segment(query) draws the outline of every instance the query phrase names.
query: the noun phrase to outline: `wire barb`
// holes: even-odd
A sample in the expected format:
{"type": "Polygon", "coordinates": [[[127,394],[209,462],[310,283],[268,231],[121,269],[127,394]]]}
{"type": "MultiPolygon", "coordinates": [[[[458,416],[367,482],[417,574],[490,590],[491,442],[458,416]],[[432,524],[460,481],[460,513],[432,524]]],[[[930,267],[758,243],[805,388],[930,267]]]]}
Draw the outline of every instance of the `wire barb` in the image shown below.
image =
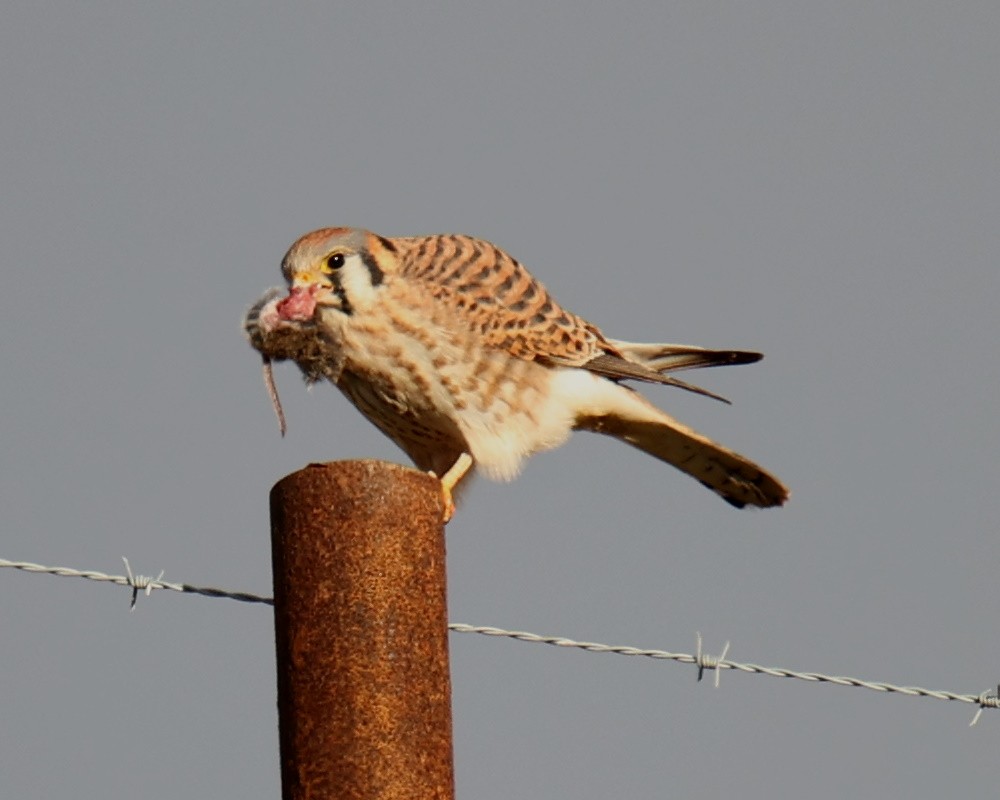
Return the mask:
{"type": "Polygon", "coordinates": [[[1000,683],[995,690],[989,690],[982,693],[978,696],[979,707],[969,725],[970,728],[976,725],[985,708],[1000,708],[1000,683]]]}
{"type": "Polygon", "coordinates": [[[705,669],[714,671],[714,684],[715,688],[719,688],[720,680],[720,668],[724,667],[728,668],[724,661],[730,647],[730,642],[727,641],[721,653],[718,657],[711,656],[702,652],[702,637],[700,632],[696,632],[696,649],[695,662],[698,667],[697,681],[701,682],[705,669]]]}
{"type": "Polygon", "coordinates": [[[139,575],[133,575],[128,558],[123,556],[122,559],[126,569],[128,582],[132,589],[130,608],[130,612],[134,612],[136,606],[137,596],[140,590],[144,591],[146,596],[149,597],[153,588],[160,588],[154,584],[158,584],[162,579],[165,571],[161,570],[158,576],[154,579],[150,577],[139,575]]]}

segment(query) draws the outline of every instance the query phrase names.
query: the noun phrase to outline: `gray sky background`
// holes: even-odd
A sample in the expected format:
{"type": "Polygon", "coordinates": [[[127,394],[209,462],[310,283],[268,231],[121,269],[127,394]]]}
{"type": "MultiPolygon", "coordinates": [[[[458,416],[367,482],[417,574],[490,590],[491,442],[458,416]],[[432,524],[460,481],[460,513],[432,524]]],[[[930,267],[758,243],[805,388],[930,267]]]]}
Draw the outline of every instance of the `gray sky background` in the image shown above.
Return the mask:
{"type": "MultiPolygon", "coordinates": [[[[734,399],[732,408],[664,388],[648,394],[682,420],[771,468],[793,488],[792,503],[778,512],[736,512],[678,472],[611,440],[579,434],[562,450],[537,457],[515,484],[477,483],[448,531],[451,619],[598,641],[692,652],[698,629],[712,652],[731,639],[733,659],[977,694],[1000,681],[997,397],[1000,323],[1000,5],[992,2],[698,2],[505,4],[9,3],[0,15],[0,223],[5,291],[0,296],[0,557],[121,573],[122,554],[139,570],[177,581],[270,593],[267,494],[274,481],[308,462],[353,457],[404,457],[329,386],[305,392],[293,367],[276,370],[291,429],[281,440],[239,319],[264,288],[279,283],[278,260],[296,237],[320,225],[362,225],[387,236],[459,231],[491,239],[528,265],[562,303],[617,337],[763,350],[761,365],[699,374],[699,382],[734,399]]],[[[461,798],[756,797],[993,796],[1000,715],[990,711],[970,730],[974,707],[724,672],[718,691],[690,667],[463,635],[451,636],[458,794],[461,798]]],[[[279,797],[272,620],[268,608],[158,592],[129,615],[125,589],[0,570],[0,781],[4,797],[279,797]]]]}

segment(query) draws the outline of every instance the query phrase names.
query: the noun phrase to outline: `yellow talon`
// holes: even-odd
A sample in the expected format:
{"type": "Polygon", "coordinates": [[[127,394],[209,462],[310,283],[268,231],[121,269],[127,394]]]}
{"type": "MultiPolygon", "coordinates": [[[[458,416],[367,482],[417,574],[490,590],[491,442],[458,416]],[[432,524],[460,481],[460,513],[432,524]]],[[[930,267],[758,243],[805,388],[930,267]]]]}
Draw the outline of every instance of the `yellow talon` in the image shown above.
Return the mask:
{"type": "Polygon", "coordinates": [[[472,466],[473,460],[470,454],[462,453],[455,462],[440,479],[444,503],[444,524],[448,523],[454,515],[456,509],[452,494],[455,487],[467,473],[472,466]]]}

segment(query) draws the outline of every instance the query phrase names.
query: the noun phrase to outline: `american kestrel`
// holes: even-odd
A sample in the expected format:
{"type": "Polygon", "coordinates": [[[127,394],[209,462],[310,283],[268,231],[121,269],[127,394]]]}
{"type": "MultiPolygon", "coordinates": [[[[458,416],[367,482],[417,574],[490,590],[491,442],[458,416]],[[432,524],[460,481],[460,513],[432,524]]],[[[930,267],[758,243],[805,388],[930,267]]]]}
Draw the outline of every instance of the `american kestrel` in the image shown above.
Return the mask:
{"type": "Polygon", "coordinates": [[[685,369],[756,362],[760,353],[715,350],[672,344],[641,344],[607,338],[596,326],[561,308],[519,262],[487,241],[456,234],[389,239],[361,229],[325,228],[305,235],[288,250],[281,267],[290,291],[271,289],[249,310],[243,323],[251,344],[266,362],[289,359],[297,364],[309,383],[325,378],[338,387],[365,416],[406,452],[419,468],[441,477],[449,518],[454,508],[450,496],[473,465],[492,479],[511,480],[529,455],[561,445],[573,430],[587,430],[615,437],[689,474],[735,507],[782,505],[789,492],[779,480],[749,460],[682,425],[621,382],[629,380],[670,385],[717,397],[668,374],[685,369]]]}

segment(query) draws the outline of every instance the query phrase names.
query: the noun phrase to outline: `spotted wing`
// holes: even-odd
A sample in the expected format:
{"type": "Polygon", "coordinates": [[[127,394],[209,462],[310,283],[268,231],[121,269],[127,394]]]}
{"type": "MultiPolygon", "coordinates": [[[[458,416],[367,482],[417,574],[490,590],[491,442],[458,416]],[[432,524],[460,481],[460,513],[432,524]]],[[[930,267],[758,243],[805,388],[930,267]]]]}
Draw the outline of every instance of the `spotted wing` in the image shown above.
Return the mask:
{"type": "Polygon", "coordinates": [[[489,242],[462,235],[442,235],[412,239],[394,240],[404,251],[402,271],[407,277],[419,279],[438,303],[447,308],[452,319],[459,319],[479,335],[486,346],[501,349],[526,360],[542,360],[567,366],[583,366],[591,359],[613,349],[596,327],[559,306],[544,287],[516,260],[489,242]]]}
{"type": "Polygon", "coordinates": [[[486,346],[504,350],[519,358],[582,368],[615,380],[633,380],[670,385],[726,402],[725,398],[664,373],[694,367],[751,362],[760,358],[760,354],[735,351],[714,351],[678,345],[645,345],[606,339],[597,327],[559,306],[541,283],[510,255],[488,242],[463,235],[444,235],[392,240],[403,250],[402,273],[420,281],[441,307],[447,309],[449,320],[461,319],[469,329],[478,333],[486,346]]]}

